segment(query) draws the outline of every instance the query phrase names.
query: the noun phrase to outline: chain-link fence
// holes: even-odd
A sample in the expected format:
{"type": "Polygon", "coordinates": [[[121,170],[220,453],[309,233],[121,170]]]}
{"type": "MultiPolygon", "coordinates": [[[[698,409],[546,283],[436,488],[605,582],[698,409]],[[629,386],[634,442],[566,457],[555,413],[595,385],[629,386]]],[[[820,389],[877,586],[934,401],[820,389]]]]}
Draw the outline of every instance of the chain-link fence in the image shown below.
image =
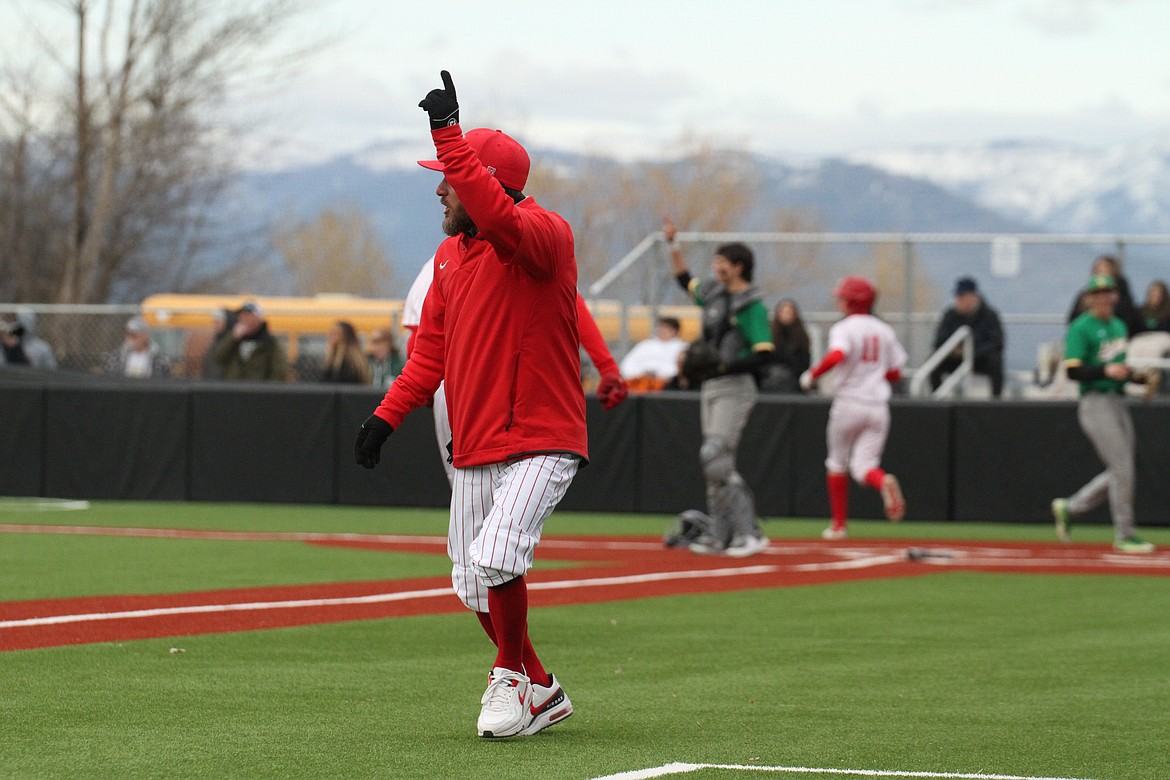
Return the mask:
{"type": "MultiPolygon", "coordinates": [[[[144,305],[69,305],[0,303],[0,320],[23,324],[22,340],[42,339],[51,348],[58,370],[75,375],[116,375],[122,373],[118,358],[130,318],[146,316],[151,322],[150,336],[163,354],[166,377],[180,379],[198,379],[203,377],[204,367],[215,338],[212,322],[215,306],[183,312],[166,312],[164,318],[144,305]]],[[[326,329],[336,320],[356,320],[364,325],[370,317],[368,304],[363,310],[339,304],[334,308],[316,306],[309,323],[300,322],[291,329],[271,327],[271,331],[289,358],[289,380],[294,381],[315,381],[322,376],[326,351],[326,329]]],[[[390,313],[378,318],[376,327],[391,328],[399,337],[396,343],[400,349],[404,343],[399,329],[401,302],[387,302],[390,313]]],[[[277,322],[290,317],[278,309],[269,313],[277,322]]]]}
{"type": "MultiPolygon", "coordinates": [[[[943,310],[951,304],[955,278],[974,276],[985,300],[999,311],[1007,334],[1006,367],[1017,376],[1045,374],[1054,344],[1061,340],[1069,311],[1096,255],[1107,253],[1121,258],[1138,306],[1150,281],[1170,277],[1170,236],[920,234],[679,233],[692,274],[708,275],[710,259],[719,243],[743,240],[756,254],[755,279],[771,308],[783,297],[796,301],[811,332],[814,352],[818,355],[829,326],[839,318],[831,294],[836,281],[845,274],[859,274],[875,280],[879,289],[878,314],[893,324],[910,354],[910,366],[920,365],[930,354],[934,332],[943,310]]],[[[11,317],[19,310],[35,318],[34,332],[51,344],[61,370],[83,374],[108,373],[122,342],[127,319],[145,312],[155,326],[152,335],[170,361],[172,377],[198,378],[211,340],[211,304],[184,311],[172,303],[166,311],[149,306],[149,300],[142,306],[82,306],[0,303],[0,317],[11,317]]],[[[684,318],[684,335],[695,333],[698,313],[674,280],[662,234],[651,234],[584,292],[616,358],[620,360],[634,342],[650,335],[654,317],[663,312],[684,318]]],[[[311,381],[322,374],[327,324],[340,318],[356,322],[364,337],[372,327],[361,318],[375,317],[379,327],[391,327],[400,339],[401,301],[315,301],[312,326],[271,327],[290,357],[291,380],[311,381]]],[[[287,312],[268,310],[276,324],[287,312]]]]}
{"type": "MultiPolygon", "coordinates": [[[[952,303],[952,292],[957,277],[974,276],[983,299],[1000,313],[1007,336],[1006,364],[1016,373],[1035,372],[1054,342],[1061,340],[1069,312],[1097,255],[1111,254],[1121,259],[1136,304],[1140,306],[1149,282],[1170,277],[1170,236],[1165,235],[939,234],[678,233],[677,237],[693,275],[710,275],[709,263],[718,245],[738,240],[752,247],[756,260],[754,279],[771,308],[783,297],[796,300],[806,324],[814,324],[814,340],[839,318],[831,293],[836,281],[843,275],[861,275],[875,281],[879,290],[877,313],[895,327],[915,367],[928,357],[942,312],[952,303]]],[[[661,308],[688,304],[687,297],[674,280],[663,234],[652,234],[587,289],[591,300],[623,320],[614,351],[622,354],[644,329],[624,313],[649,310],[651,317],[661,308]]]]}

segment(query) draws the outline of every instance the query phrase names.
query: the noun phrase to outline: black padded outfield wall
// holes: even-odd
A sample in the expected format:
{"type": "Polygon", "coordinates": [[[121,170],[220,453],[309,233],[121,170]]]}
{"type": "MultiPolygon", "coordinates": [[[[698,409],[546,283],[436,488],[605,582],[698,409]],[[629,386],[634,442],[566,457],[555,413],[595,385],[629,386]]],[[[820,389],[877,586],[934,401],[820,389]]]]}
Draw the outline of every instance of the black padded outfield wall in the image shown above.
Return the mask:
{"type": "Polygon", "coordinates": [[[44,415],[45,391],[43,387],[17,385],[0,388],[0,496],[41,496],[45,494],[44,483],[44,415]]]}
{"type": "MultiPolygon", "coordinates": [[[[446,507],[450,498],[428,408],[415,410],[392,436],[375,471],[359,468],[352,457],[356,429],[381,399],[369,388],[314,385],[77,380],[0,371],[0,495],[91,499],[186,500],[446,507]]],[[[908,503],[907,520],[1048,522],[1051,498],[1070,493],[1099,471],[1101,464],[1076,423],[1076,402],[916,401],[896,397],[891,405],[892,428],[883,465],[900,477],[908,503]]],[[[698,459],[700,432],[697,393],[664,393],[631,398],[616,409],[605,412],[592,397],[587,401],[591,464],[580,470],[561,506],[562,510],[671,513],[705,505],[704,486],[698,459]]],[[[762,517],[828,517],[824,466],[829,399],[763,395],[751,416],[740,447],[738,467],[754,492],[762,517]]],[[[1131,405],[1138,436],[1137,517],[1140,525],[1170,525],[1170,446],[1170,399],[1131,405]]],[[[850,516],[877,519],[882,513],[876,492],[852,485],[850,516]]],[[[1088,520],[1107,523],[1104,508],[1088,520]]]]}
{"type": "Polygon", "coordinates": [[[50,497],[76,499],[120,499],[181,500],[189,497],[188,480],[191,427],[189,390],[186,386],[122,383],[51,386],[46,389],[43,425],[44,494],[50,497]]]}

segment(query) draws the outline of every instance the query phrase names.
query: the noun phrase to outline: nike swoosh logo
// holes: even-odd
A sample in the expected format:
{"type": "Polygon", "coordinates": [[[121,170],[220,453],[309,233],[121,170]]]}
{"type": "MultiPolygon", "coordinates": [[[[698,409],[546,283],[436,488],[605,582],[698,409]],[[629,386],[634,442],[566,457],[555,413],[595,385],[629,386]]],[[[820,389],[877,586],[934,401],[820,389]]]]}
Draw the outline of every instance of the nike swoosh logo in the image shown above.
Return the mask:
{"type": "Polygon", "coordinates": [[[439,265],[439,269],[443,269],[449,261],[450,260],[446,261],[445,261],[439,265]]]}

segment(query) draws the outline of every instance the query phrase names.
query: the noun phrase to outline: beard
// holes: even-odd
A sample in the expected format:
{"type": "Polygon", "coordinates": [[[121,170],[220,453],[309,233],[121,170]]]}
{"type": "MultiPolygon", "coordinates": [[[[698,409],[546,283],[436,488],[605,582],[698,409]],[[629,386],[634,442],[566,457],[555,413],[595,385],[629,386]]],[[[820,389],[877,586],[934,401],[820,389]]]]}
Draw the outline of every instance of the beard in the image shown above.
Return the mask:
{"type": "Polygon", "coordinates": [[[449,210],[448,215],[443,219],[442,228],[445,234],[449,236],[454,236],[462,234],[473,235],[476,231],[476,226],[460,203],[449,210]]]}

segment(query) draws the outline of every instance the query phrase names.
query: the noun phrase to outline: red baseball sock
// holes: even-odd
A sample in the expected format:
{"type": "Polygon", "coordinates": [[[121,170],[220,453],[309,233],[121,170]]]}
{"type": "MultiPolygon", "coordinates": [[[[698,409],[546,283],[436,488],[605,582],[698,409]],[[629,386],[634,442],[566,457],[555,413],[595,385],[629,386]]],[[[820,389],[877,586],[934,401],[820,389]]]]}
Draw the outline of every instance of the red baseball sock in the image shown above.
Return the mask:
{"type": "MultiPolygon", "coordinates": [[[[522,656],[522,662],[525,673],[534,683],[547,687],[551,684],[551,678],[544,668],[534,649],[529,637],[526,632],[522,656]]],[[[493,643],[497,645],[495,631],[488,612],[475,612],[476,615],[485,631],[493,643]]]]}
{"type": "Polygon", "coordinates": [[[494,630],[497,647],[497,655],[494,666],[519,671],[524,670],[523,659],[524,641],[527,635],[527,622],[528,598],[525,578],[521,576],[499,586],[488,588],[488,603],[490,620],[494,630]]]}
{"type": "Polygon", "coordinates": [[[832,519],[832,528],[837,529],[843,529],[846,525],[848,502],[849,483],[847,474],[828,472],[826,480],[832,519]]]}
{"type": "Polygon", "coordinates": [[[887,473],[879,467],[875,467],[866,473],[865,478],[866,485],[876,490],[880,491],[882,487],[882,483],[887,473]]]}

